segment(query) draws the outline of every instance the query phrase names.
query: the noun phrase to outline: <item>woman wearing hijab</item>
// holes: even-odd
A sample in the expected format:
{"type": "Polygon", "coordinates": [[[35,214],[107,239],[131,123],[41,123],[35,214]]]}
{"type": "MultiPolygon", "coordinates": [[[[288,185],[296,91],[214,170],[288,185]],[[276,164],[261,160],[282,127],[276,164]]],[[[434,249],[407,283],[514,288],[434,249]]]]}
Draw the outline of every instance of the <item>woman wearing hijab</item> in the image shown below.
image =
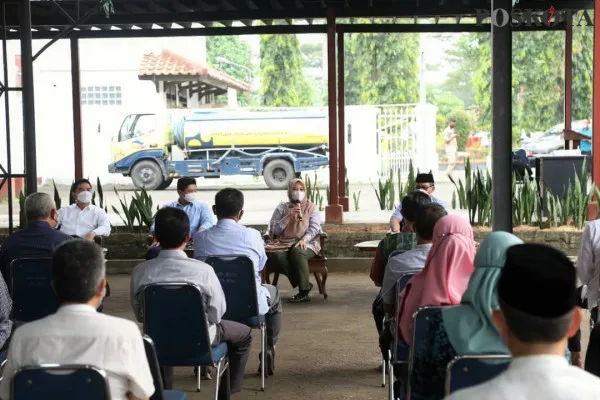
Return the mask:
{"type": "Polygon", "coordinates": [[[412,341],[413,321],[413,314],[422,306],[445,306],[459,304],[462,296],[466,289],[473,270],[473,262],[475,254],[475,245],[472,227],[466,219],[456,215],[449,215],[442,218],[436,223],[433,234],[433,242],[424,267],[422,271],[413,277],[401,294],[399,329],[402,339],[406,344],[410,345],[412,341]]]}
{"type": "Polygon", "coordinates": [[[412,390],[421,399],[443,399],[447,365],[456,355],[491,354],[508,354],[508,350],[503,343],[500,335],[491,318],[492,311],[499,309],[498,299],[496,290],[498,281],[505,262],[507,250],[511,247],[523,243],[518,237],[505,232],[493,232],[483,241],[475,258],[475,268],[459,306],[453,307],[433,316],[414,362],[412,390]]]}
{"type": "Polygon", "coordinates": [[[269,228],[270,235],[275,237],[282,243],[286,243],[290,245],[289,251],[271,254],[270,259],[277,267],[278,271],[287,276],[293,288],[299,287],[299,293],[289,299],[290,302],[297,303],[310,301],[309,291],[313,288],[309,281],[309,274],[308,261],[320,253],[320,246],[321,218],[320,214],[316,209],[316,205],[306,198],[306,188],[304,182],[300,179],[293,179],[290,183],[288,190],[289,202],[283,202],[277,206],[270,221],[269,228]]]}

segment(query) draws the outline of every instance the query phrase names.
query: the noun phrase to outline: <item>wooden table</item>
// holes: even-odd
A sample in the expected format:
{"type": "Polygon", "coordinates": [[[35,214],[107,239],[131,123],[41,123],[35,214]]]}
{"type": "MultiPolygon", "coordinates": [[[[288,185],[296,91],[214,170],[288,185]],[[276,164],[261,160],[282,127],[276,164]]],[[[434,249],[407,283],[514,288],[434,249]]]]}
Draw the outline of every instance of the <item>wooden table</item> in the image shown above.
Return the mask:
{"type": "Polygon", "coordinates": [[[376,252],[381,240],[372,240],[370,241],[361,242],[359,243],[354,245],[354,248],[361,251],[370,252],[376,252]]]}

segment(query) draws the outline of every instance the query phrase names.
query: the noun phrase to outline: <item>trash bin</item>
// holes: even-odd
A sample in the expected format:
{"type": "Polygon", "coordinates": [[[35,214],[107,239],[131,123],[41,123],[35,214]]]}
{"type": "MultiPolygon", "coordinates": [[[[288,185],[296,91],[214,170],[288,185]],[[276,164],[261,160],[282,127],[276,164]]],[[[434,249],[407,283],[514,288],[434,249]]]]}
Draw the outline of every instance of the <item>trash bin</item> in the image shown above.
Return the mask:
{"type": "MultiPolygon", "coordinates": [[[[544,156],[536,157],[536,178],[539,191],[543,203],[545,194],[548,187],[553,195],[561,197],[565,194],[569,181],[574,185],[574,179],[581,171],[584,161],[586,157],[582,155],[578,156],[544,156]]],[[[547,205],[544,203],[544,210],[547,210],[547,205]]]]}

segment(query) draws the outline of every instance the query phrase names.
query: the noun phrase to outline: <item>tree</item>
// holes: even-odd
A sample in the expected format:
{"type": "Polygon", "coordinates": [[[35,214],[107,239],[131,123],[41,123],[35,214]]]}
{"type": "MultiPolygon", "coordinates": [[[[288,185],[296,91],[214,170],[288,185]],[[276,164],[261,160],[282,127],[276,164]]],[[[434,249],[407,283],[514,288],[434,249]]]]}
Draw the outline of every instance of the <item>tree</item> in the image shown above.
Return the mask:
{"type": "MultiPolygon", "coordinates": [[[[207,61],[208,65],[226,73],[231,76],[245,82],[251,83],[251,76],[250,72],[241,66],[246,67],[251,70],[253,69],[251,58],[251,50],[250,46],[247,42],[243,41],[237,36],[211,36],[206,38],[207,61]],[[223,58],[232,63],[239,64],[240,66],[218,61],[218,57],[223,58]]],[[[215,101],[220,104],[227,104],[227,95],[217,96],[215,101]]],[[[247,105],[247,96],[240,96],[239,100],[242,105],[247,105]]]]}
{"type": "Polygon", "coordinates": [[[410,33],[353,33],[348,35],[345,41],[345,64],[346,104],[391,104],[414,103],[418,101],[419,91],[419,68],[418,63],[420,44],[418,34],[410,33]]]}
{"type": "Polygon", "coordinates": [[[262,104],[266,106],[285,107],[296,107],[311,105],[311,90],[304,77],[302,69],[303,62],[297,35],[268,35],[260,36],[260,46],[261,60],[260,64],[262,104]]]}
{"type": "Polygon", "coordinates": [[[593,53],[594,49],[593,40],[593,31],[592,27],[582,26],[574,28],[573,37],[573,102],[572,106],[573,114],[573,118],[577,120],[582,119],[591,118],[592,110],[592,99],[593,87],[592,83],[593,63],[593,53]]]}
{"type": "MultiPolygon", "coordinates": [[[[475,104],[475,96],[474,81],[478,65],[480,49],[479,42],[485,40],[485,33],[476,33],[474,34],[461,34],[454,46],[449,48],[446,52],[445,59],[451,69],[442,87],[443,92],[448,92],[462,100],[467,108],[475,104]]],[[[439,39],[448,41],[447,33],[439,39]]]]}

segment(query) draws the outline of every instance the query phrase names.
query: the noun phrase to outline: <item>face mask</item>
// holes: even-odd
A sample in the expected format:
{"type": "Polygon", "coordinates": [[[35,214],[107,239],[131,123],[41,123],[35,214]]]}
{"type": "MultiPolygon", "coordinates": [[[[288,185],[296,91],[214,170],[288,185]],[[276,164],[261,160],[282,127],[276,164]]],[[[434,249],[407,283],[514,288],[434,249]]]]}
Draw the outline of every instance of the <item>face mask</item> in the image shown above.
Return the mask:
{"type": "Polygon", "coordinates": [[[77,199],[80,202],[86,204],[91,202],[92,198],[92,192],[88,191],[83,191],[78,194],[77,199]]]}
{"type": "Polygon", "coordinates": [[[303,201],[305,197],[305,192],[303,191],[293,191],[292,194],[292,199],[298,201],[303,201]]]}
{"type": "Polygon", "coordinates": [[[196,193],[189,193],[184,195],[186,196],[184,197],[186,201],[191,203],[196,201],[196,193]]]}

